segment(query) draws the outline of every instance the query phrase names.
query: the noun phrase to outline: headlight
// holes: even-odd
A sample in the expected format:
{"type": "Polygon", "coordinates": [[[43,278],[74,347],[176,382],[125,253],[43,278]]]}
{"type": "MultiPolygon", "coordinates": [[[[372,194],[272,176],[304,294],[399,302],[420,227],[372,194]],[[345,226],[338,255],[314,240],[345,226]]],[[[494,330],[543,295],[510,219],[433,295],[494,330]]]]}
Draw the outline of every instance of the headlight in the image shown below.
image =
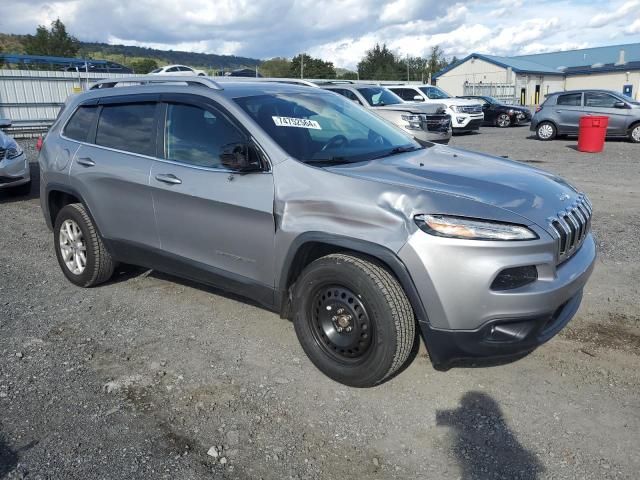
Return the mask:
{"type": "Polygon", "coordinates": [[[6,155],[7,159],[14,159],[22,155],[23,151],[21,147],[17,145],[10,147],[6,150],[6,155]]]}
{"type": "Polygon", "coordinates": [[[423,116],[416,114],[409,114],[405,115],[401,115],[401,119],[409,123],[406,126],[406,128],[416,130],[421,130],[422,126],[423,116]]]}
{"type": "Polygon", "coordinates": [[[452,105],[451,104],[450,109],[454,112],[458,112],[459,110],[458,106],[452,105]]]}
{"type": "Polygon", "coordinates": [[[443,237],[464,239],[509,241],[512,240],[529,240],[538,238],[537,234],[528,228],[520,225],[506,223],[472,219],[461,217],[441,215],[428,215],[417,215],[414,219],[419,228],[429,234],[443,237]]]}

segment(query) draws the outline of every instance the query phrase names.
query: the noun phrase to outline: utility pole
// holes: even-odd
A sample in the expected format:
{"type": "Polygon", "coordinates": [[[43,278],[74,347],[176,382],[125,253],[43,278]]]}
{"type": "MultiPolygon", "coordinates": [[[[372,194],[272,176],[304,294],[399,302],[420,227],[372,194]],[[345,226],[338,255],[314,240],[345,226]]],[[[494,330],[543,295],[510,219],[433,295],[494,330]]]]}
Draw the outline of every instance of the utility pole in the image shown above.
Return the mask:
{"type": "Polygon", "coordinates": [[[409,63],[409,55],[408,53],[406,57],[407,69],[407,82],[411,81],[410,80],[409,63]]]}
{"type": "Polygon", "coordinates": [[[304,77],[304,53],[302,53],[300,57],[301,67],[301,77],[299,78],[303,79],[304,77]]]}

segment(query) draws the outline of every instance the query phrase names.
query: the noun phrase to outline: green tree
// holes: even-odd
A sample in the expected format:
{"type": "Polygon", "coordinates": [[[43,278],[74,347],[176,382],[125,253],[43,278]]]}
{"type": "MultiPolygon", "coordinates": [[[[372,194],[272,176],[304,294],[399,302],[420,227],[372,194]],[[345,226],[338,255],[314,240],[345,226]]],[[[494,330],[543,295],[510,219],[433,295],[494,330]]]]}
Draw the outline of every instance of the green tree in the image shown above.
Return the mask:
{"type": "Polygon", "coordinates": [[[431,51],[427,60],[426,72],[431,79],[435,73],[446,67],[449,63],[444,56],[443,50],[437,45],[432,47],[431,51]]]}
{"type": "Polygon", "coordinates": [[[344,80],[357,80],[358,78],[358,73],[356,72],[350,71],[346,71],[339,74],[337,78],[344,80]]]}
{"type": "Polygon", "coordinates": [[[381,46],[377,43],[373,48],[367,51],[364,58],[358,64],[358,70],[360,79],[373,80],[402,80],[406,79],[406,64],[384,44],[381,46]]]}
{"type": "Polygon", "coordinates": [[[290,76],[291,61],[289,59],[280,57],[276,57],[265,61],[259,66],[259,73],[266,77],[279,78],[285,78],[290,76]]]}
{"type": "Polygon", "coordinates": [[[304,78],[331,79],[336,78],[336,71],[332,62],[327,62],[317,58],[314,58],[306,54],[295,56],[291,61],[289,72],[289,76],[293,78],[301,78],[301,59],[304,63],[304,67],[303,74],[304,78]]]}
{"type": "Polygon", "coordinates": [[[158,64],[155,60],[147,58],[148,59],[140,59],[131,61],[128,65],[133,69],[135,73],[140,74],[147,74],[153,70],[158,68],[158,64]]]}
{"type": "Polygon", "coordinates": [[[66,57],[72,57],[76,55],[79,49],[79,43],[77,39],[67,33],[65,25],[58,19],[51,23],[50,30],[42,25],[38,26],[35,35],[28,35],[25,44],[25,50],[27,54],[36,55],[42,55],[66,57]]]}

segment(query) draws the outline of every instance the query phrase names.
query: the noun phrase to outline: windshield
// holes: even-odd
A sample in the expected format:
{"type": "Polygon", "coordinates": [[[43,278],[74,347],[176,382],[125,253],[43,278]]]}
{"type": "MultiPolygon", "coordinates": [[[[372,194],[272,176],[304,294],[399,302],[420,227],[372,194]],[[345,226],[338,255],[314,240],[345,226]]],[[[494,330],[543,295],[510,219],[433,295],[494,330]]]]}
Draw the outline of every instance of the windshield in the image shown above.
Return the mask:
{"type": "Polygon", "coordinates": [[[640,102],[637,101],[627,95],[623,94],[616,94],[622,97],[626,102],[636,105],[640,105],[640,102]]]}
{"type": "Polygon", "coordinates": [[[235,102],[285,151],[293,157],[305,163],[348,163],[369,160],[422,147],[399,130],[341,96],[328,92],[318,92],[313,89],[314,93],[281,93],[235,98],[235,102]]]}
{"type": "Polygon", "coordinates": [[[158,73],[162,71],[162,68],[157,68],[153,70],[149,73],[158,73]]]}
{"type": "Polygon", "coordinates": [[[483,97],[488,103],[496,105],[503,105],[503,102],[493,97],[487,96],[485,97],[483,97]]]}
{"type": "Polygon", "coordinates": [[[390,90],[380,87],[366,87],[357,89],[370,105],[375,107],[377,106],[392,105],[404,103],[402,99],[390,90]]]}
{"type": "Polygon", "coordinates": [[[431,86],[419,87],[419,89],[430,99],[445,99],[452,98],[451,96],[439,88],[431,86]]]}

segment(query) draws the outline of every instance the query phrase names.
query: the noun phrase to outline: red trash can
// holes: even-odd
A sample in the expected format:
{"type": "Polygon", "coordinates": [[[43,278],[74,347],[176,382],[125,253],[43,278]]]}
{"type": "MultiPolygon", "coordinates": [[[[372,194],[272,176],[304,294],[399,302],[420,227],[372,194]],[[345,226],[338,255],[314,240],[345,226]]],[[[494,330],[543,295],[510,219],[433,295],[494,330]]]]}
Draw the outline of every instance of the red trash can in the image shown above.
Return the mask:
{"type": "Polygon", "coordinates": [[[609,117],[605,116],[582,116],[579,121],[578,151],[583,152],[594,153],[601,152],[604,147],[605,138],[608,125],[609,117]]]}

